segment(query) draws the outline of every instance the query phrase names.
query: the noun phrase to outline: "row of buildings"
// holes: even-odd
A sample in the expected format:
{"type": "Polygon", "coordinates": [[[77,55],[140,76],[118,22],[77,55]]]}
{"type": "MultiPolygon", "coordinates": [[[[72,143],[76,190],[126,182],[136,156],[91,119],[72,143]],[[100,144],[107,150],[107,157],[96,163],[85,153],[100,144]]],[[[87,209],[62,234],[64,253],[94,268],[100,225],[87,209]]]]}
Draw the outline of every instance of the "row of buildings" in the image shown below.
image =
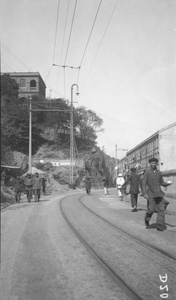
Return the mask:
{"type": "Polygon", "coordinates": [[[148,166],[148,162],[150,158],[154,157],[158,158],[159,163],[158,167],[162,172],[164,177],[167,177],[166,180],[171,180],[173,184],[170,186],[168,196],[172,196],[172,197],[176,198],[176,122],[166,127],[159,130],[142,142],[127,152],[125,157],[124,157],[117,162],[117,172],[121,173],[125,176],[133,166],[136,168],[139,174],[145,171],[148,166]]]}
{"type": "Polygon", "coordinates": [[[176,122],[164,128],[159,130],[148,138],[127,152],[126,156],[117,162],[117,166],[118,172],[124,174],[133,167],[137,168],[138,171],[144,171],[148,166],[148,160],[153,157],[158,158],[159,162],[159,169],[162,171],[167,171],[171,170],[176,169],[176,122]]]}

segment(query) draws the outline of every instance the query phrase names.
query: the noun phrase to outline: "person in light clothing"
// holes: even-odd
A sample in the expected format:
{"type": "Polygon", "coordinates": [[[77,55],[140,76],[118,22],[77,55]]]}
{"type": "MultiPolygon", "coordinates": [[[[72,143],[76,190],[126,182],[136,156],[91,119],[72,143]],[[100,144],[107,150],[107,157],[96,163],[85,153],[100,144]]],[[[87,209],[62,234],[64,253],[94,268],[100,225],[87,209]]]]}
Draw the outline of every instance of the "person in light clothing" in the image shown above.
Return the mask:
{"type": "Polygon", "coordinates": [[[109,181],[108,177],[104,177],[103,180],[104,189],[104,193],[105,195],[109,194],[109,181]]]}
{"type": "Polygon", "coordinates": [[[120,201],[123,201],[123,188],[122,187],[125,182],[125,181],[121,173],[120,173],[117,178],[116,181],[116,185],[118,192],[118,194],[120,201]]]}

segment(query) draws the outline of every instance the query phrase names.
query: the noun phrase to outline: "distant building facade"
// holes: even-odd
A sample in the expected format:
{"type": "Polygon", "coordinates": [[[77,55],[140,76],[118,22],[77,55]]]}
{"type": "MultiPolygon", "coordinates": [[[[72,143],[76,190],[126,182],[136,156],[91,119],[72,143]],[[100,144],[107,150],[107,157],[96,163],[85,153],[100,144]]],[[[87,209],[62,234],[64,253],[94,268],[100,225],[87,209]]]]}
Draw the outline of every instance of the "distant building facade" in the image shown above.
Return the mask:
{"type": "Polygon", "coordinates": [[[121,173],[124,175],[126,175],[132,167],[135,167],[139,173],[146,170],[149,165],[148,160],[153,157],[157,157],[159,162],[158,167],[165,177],[173,182],[170,188],[170,195],[175,198],[176,196],[176,122],[164,128],[159,130],[147,139],[142,142],[132,149],[127,152],[126,156],[117,162],[117,173],[121,173]]]}
{"type": "MultiPolygon", "coordinates": [[[[15,79],[17,83],[19,86],[19,98],[25,97],[23,98],[29,98],[35,95],[36,95],[44,99],[45,99],[46,90],[46,86],[39,72],[8,72],[5,74],[9,74],[11,77],[11,78],[15,79]]],[[[2,73],[2,75],[4,74],[6,73],[2,73]]]]}
{"type": "Polygon", "coordinates": [[[166,171],[176,169],[176,122],[164,128],[159,130],[147,139],[142,142],[132,149],[127,152],[126,156],[117,162],[117,168],[119,173],[126,173],[130,168],[134,167],[141,171],[145,170],[148,166],[148,160],[153,157],[158,158],[159,162],[159,169],[162,171],[166,171]]]}

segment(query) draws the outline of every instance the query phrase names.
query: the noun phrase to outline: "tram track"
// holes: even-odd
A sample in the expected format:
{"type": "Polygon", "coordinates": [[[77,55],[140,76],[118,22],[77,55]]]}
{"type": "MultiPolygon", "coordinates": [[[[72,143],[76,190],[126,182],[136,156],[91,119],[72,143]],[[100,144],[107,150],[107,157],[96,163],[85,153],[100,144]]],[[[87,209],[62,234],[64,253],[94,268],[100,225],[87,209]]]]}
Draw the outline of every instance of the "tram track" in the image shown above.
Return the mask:
{"type": "Polygon", "coordinates": [[[131,239],[136,240],[134,241],[140,244],[143,244],[148,247],[148,248],[156,251],[169,258],[173,259],[175,262],[176,258],[176,257],[157,247],[153,245],[146,242],[140,238],[132,235],[130,234],[126,231],[121,228],[110,222],[106,219],[103,217],[99,215],[84,204],[81,200],[84,196],[83,196],[79,198],[79,202],[88,210],[93,214],[97,216],[97,217],[101,219],[105,222],[110,226],[114,228],[120,232],[126,235],[131,239]]]}
{"type": "MultiPolygon", "coordinates": [[[[155,273],[151,264],[157,265],[158,270],[162,269],[163,272],[168,271],[166,261],[164,267],[160,268],[160,261],[168,259],[170,267],[175,261],[175,257],[160,249],[151,244],[147,243],[140,238],[136,238],[121,228],[117,226],[98,214],[88,207],[83,202],[84,195],[74,200],[74,205],[71,205],[72,201],[68,201],[68,197],[62,199],[60,203],[60,209],[65,220],[76,236],[101,265],[116,283],[131,299],[156,299],[148,295],[151,293],[145,290],[142,286],[142,282],[145,282],[147,271],[139,266],[140,285],[142,288],[139,294],[138,288],[138,284],[136,284],[134,279],[129,275],[130,283],[128,279],[128,272],[126,269],[128,266],[124,261],[124,256],[121,263],[120,255],[123,255],[123,247],[118,249],[119,244],[113,244],[116,239],[120,245],[124,244],[124,253],[128,252],[127,249],[128,247],[132,249],[137,258],[139,256],[146,260],[145,265],[147,266],[148,262],[150,262],[150,266],[148,268],[152,275],[155,273]],[[107,246],[105,241],[107,236],[111,234],[111,244],[107,246]],[[98,228],[97,232],[92,232],[91,236],[85,232],[89,232],[96,227],[98,228]],[[78,215],[76,221],[74,217],[74,209],[78,215]],[[103,230],[106,236],[104,238],[102,234],[97,234],[103,230]],[[84,220],[87,220],[87,224],[84,226],[84,220]],[[112,261],[118,261],[114,264],[112,261]],[[91,223],[93,224],[91,228],[91,223]]],[[[131,268],[134,272],[134,267],[130,265],[132,261],[128,258],[129,261],[129,273],[131,268]]],[[[174,276],[174,267],[170,269],[170,276],[174,276]]],[[[153,293],[157,294],[157,287],[153,293]]],[[[141,258],[138,260],[141,261],[141,258]]]]}
{"type": "Polygon", "coordinates": [[[66,222],[79,240],[88,250],[93,256],[114,281],[117,284],[121,287],[124,292],[128,295],[131,300],[141,300],[141,299],[134,290],[131,289],[118,275],[102,258],[87,242],[79,232],[75,228],[69,220],[69,219],[66,215],[62,206],[62,202],[63,202],[65,198],[63,198],[60,203],[60,206],[61,212],[66,222]]]}

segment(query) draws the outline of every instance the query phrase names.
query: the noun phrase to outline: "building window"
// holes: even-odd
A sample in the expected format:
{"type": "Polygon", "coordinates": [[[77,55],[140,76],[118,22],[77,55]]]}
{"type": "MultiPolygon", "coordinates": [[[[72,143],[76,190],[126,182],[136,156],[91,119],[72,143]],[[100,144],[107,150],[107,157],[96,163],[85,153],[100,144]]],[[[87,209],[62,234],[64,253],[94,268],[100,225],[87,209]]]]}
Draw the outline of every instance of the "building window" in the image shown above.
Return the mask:
{"type": "Polygon", "coordinates": [[[25,87],[25,79],[20,79],[19,86],[20,87],[25,87]]]}
{"type": "Polygon", "coordinates": [[[30,83],[30,88],[32,89],[36,89],[36,80],[31,80],[30,83]]]}

